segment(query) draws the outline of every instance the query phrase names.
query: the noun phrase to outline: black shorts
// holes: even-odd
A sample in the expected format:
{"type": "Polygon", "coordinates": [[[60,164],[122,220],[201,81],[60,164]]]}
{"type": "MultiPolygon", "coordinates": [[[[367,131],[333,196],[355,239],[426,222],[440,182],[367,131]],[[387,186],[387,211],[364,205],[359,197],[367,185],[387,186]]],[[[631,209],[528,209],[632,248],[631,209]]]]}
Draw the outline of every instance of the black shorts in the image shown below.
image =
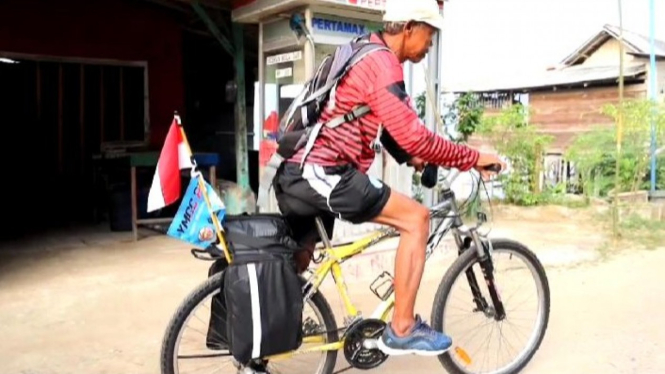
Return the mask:
{"type": "Polygon", "coordinates": [[[299,164],[286,162],[278,170],[273,184],[280,211],[288,220],[294,232],[295,239],[304,245],[311,244],[311,240],[320,240],[316,227],[315,219],[318,215],[323,221],[328,237],[332,237],[335,218],[357,224],[370,221],[380,214],[385,206],[390,196],[391,189],[378,179],[362,173],[351,166],[344,166],[324,167],[306,163],[301,171],[299,164]]]}

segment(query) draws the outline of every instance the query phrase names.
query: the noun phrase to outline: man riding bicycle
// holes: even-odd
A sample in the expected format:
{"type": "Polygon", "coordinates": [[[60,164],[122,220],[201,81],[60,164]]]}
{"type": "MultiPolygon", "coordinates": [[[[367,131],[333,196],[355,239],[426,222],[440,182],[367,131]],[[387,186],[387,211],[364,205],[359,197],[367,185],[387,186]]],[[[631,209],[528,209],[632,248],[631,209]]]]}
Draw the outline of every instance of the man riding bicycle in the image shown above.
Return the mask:
{"type": "Polygon", "coordinates": [[[334,108],[324,108],[320,120],[325,121],[348,112],[358,105],[365,104],[372,110],[365,116],[333,128],[323,127],[301,168],[305,150],[301,149],[278,169],[273,185],[280,210],[290,222],[297,240],[308,249],[298,263],[303,270],[309,262],[316,242],[320,240],[313,218],[320,216],[324,223],[328,236],[332,236],[334,219],[342,219],[356,224],[370,222],[391,226],[401,233],[395,261],[395,308],[393,318],[379,341],[379,347],[385,354],[396,355],[403,354],[438,355],[450,348],[452,341],[448,336],[435,331],[414,313],[414,305],[424,269],[426,245],[429,233],[429,212],[427,208],[408,196],[392,190],[380,181],[366,174],[373,161],[372,141],[379,137],[384,148],[401,164],[407,163],[420,171],[428,163],[467,171],[474,168],[487,178],[484,167],[494,164],[505,165],[497,156],[481,153],[463,145],[457,145],[428,130],[418,117],[405,90],[402,65],[406,60],[417,63],[426,56],[436,32],[441,29],[443,21],[436,0],[388,0],[384,17],[384,31],[369,35],[370,42],[384,44],[390,51],[377,51],[364,58],[351,69],[337,87],[334,108]],[[378,135],[380,124],[383,131],[378,135]]]}

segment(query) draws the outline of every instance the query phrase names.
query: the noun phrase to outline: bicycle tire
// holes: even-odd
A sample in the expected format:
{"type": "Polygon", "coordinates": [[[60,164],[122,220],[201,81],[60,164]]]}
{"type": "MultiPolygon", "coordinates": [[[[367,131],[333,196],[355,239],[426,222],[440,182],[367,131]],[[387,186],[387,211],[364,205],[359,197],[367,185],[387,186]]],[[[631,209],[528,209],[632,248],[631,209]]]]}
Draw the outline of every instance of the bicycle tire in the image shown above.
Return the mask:
{"type": "MultiPolygon", "coordinates": [[[[534,253],[524,245],[516,241],[505,239],[491,239],[492,248],[513,251],[524,257],[535,269],[538,279],[542,283],[544,298],[544,324],[539,328],[537,340],[530,351],[524,357],[501,374],[515,374],[521,371],[530,361],[538,350],[543,340],[548,327],[550,310],[550,292],[548,280],[543,266],[534,253]]],[[[443,331],[443,312],[450,291],[457,278],[464,275],[464,270],[478,260],[476,247],[473,245],[460,255],[446,272],[438,288],[434,301],[431,319],[433,328],[439,331],[443,331]]],[[[467,374],[452,358],[450,350],[438,357],[441,364],[451,374],[467,374]]]]}
{"type": "MultiPolygon", "coordinates": [[[[174,365],[175,347],[180,332],[192,311],[204,300],[211,294],[221,288],[224,271],[221,271],[208,278],[198,286],[183,300],[167,325],[166,332],[163,339],[160,357],[160,362],[161,374],[176,374],[174,365]]],[[[336,322],[332,309],[327,301],[320,292],[316,292],[311,296],[311,301],[321,314],[328,336],[328,342],[334,342],[339,341],[336,322]]],[[[336,363],[337,355],[338,351],[328,351],[325,356],[325,362],[319,374],[332,374],[336,363]]]]}

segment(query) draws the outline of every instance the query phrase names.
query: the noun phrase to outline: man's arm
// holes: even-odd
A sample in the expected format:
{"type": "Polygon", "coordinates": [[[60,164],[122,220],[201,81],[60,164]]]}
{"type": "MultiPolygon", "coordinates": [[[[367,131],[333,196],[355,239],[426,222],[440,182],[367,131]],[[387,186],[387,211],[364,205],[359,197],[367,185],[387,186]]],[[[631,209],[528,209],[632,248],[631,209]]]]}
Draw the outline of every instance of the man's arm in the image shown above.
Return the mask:
{"type": "Polygon", "coordinates": [[[447,167],[453,167],[465,171],[476,165],[479,155],[477,151],[463,145],[458,145],[434,133],[426,128],[410,104],[404,85],[401,65],[394,59],[387,56],[379,56],[377,52],[377,58],[372,61],[384,66],[377,67],[382,73],[378,75],[373,90],[368,96],[367,103],[383,125],[382,142],[388,151],[398,162],[402,163],[413,157],[418,157],[429,163],[447,167]]]}

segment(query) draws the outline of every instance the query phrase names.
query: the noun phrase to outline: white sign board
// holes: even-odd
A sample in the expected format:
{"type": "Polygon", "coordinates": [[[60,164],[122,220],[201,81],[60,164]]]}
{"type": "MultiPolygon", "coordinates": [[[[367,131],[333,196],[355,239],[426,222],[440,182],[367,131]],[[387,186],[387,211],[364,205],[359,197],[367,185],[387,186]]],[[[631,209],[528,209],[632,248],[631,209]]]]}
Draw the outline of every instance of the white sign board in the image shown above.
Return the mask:
{"type": "Polygon", "coordinates": [[[294,52],[286,53],[267,57],[267,65],[274,65],[285,62],[290,62],[300,60],[302,59],[302,51],[296,51],[294,52]]]}
{"type": "Polygon", "coordinates": [[[289,68],[281,69],[277,69],[275,73],[276,79],[291,77],[293,74],[293,70],[290,66],[289,68]]]}

